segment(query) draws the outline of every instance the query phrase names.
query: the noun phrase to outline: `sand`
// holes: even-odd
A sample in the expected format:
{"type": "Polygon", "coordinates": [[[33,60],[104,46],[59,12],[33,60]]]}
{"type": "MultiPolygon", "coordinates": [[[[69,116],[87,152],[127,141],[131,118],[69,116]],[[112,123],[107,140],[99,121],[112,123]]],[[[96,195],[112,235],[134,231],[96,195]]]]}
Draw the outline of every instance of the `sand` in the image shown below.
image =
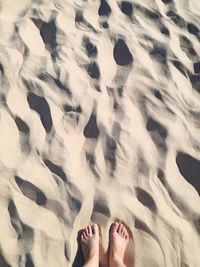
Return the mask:
{"type": "Polygon", "coordinates": [[[31,0],[0,0],[0,185],[0,267],[80,267],[83,261],[77,241],[78,232],[89,223],[99,223],[102,227],[104,251],[108,249],[108,234],[111,223],[116,219],[124,221],[132,231],[134,240],[130,246],[129,255],[135,258],[135,267],[200,267],[200,141],[200,2],[196,0],[146,0],[142,1],[88,0],[31,0]]]}

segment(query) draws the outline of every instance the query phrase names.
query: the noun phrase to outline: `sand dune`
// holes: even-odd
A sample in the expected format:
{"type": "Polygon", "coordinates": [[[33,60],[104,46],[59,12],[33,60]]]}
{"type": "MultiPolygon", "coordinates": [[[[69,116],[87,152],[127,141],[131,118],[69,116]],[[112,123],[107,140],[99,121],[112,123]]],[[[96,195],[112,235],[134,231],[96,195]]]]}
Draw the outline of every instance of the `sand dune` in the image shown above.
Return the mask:
{"type": "Polygon", "coordinates": [[[0,203],[1,209],[0,232],[0,267],[7,267],[79,267],[83,263],[77,241],[77,233],[90,222],[99,223],[102,227],[104,249],[107,250],[109,226],[116,218],[125,222],[133,233],[135,247],[130,245],[129,255],[136,257],[136,267],[199,267],[200,261],[200,145],[199,141],[200,129],[200,2],[193,0],[120,1],[110,0],[65,0],[42,1],[36,0],[1,1],[0,1],[0,136],[0,203]]]}

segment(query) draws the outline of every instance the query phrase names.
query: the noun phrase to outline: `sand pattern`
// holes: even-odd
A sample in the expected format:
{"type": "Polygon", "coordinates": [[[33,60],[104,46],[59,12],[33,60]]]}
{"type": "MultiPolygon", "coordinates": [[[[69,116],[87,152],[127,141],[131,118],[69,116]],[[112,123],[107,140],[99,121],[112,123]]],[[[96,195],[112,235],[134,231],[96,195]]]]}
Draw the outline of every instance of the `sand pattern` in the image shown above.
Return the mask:
{"type": "MultiPolygon", "coordinates": [[[[108,244],[108,233],[110,225],[115,218],[122,220],[132,229],[135,245],[136,267],[200,267],[200,141],[200,2],[195,0],[146,0],[142,1],[96,0],[15,0],[0,0],[0,184],[0,267],[80,267],[82,261],[77,241],[77,233],[90,222],[101,223],[104,240],[103,245],[106,251],[108,244]]],[[[134,254],[133,247],[129,253],[134,254]]]]}

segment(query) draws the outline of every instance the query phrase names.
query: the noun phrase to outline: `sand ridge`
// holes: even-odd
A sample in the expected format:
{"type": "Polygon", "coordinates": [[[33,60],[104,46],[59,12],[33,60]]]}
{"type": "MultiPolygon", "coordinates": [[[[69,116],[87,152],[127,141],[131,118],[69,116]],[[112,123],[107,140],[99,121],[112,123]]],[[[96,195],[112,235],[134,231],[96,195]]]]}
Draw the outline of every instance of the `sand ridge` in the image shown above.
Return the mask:
{"type": "Polygon", "coordinates": [[[200,102],[200,4],[194,0],[181,1],[173,0],[140,1],[88,0],[21,1],[1,0],[0,5],[0,170],[0,203],[1,207],[0,234],[0,266],[25,267],[52,267],[81,266],[82,259],[77,241],[77,233],[89,223],[99,223],[102,227],[104,249],[107,250],[109,226],[117,218],[125,222],[133,233],[135,248],[130,247],[130,255],[135,254],[137,267],[180,267],[199,267],[200,229],[200,176],[199,114],[200,102]]]}

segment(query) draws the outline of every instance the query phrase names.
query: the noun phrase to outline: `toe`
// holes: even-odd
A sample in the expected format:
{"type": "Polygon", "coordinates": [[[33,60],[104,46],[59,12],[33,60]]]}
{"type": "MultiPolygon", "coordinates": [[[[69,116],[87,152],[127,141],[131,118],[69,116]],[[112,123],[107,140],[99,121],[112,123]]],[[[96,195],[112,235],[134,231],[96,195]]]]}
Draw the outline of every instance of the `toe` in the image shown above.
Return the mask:
{"type": "Polygon", "coordinates": [[[129,240],[127,239],[129,239],[129,234],[127,232],[125,235],[125,239],[129,240]]]}
{"type": "Polygon", "coordinates": [[[92,226],[90,225],[88,225],[88,229],[90,237],[92,234],[92,226]]]}
{"type": "Polygon", "coordinates": [[[82,239],[83,241],[87,239],[87,235],[85,231],[82,235],[82,239]]]}
{"type": "Polygon", "coordinates": [[[123,226],[121,230],[121,234],[124,236],[126,232],[126,229],[124,225],[123,226]]]}
{"type": "Polygon", "coordinates": [[[126,228],[124,226],[122,229],[122,235],[125,239],[126,233],[126,228]]]}
{"type": "Polygon", "coordinates": [[[119,234],[122,234],[123,224],[120,223],[118,228],[117,231],[119,234]]]}
{"type": "Polygon", "coordinates": [[[98,224],[97,224],[99,236],[102,237],[102,235],[101,226],[98,224]]]}
{"type": "Polygon", "coordinates": [[[85,227],[82,231],[82,235],[85,236],[83,235],[87,235],[87,229],[85,227]]]}
{"type": "Polygon", "coordinates": [[[92,234],[97,235],[99,234],[99,229],[100,229],[98,225],[97,224],[93,224],[91,228],[92,234]]]}
{"type": "Polygon", "coordinates": [[[80,238],[83,243],[84,240],[84,235],[82,233],[80,238]]]}
{"type": "Polygon", "coordinates": [[[89,235],[89,230],[87,226],[85,229],[85,233],[88,237],[89,235]]]}
{"type": "Polygon", "coordinates": [[[92,232],[91,225],[88,225],[87,228],[88,236],[91,236],[92,234],[92,232]]]}
{"type": "Polygon", "coordinates": [[[128,236],[128,232],[126,228],[125,231],[125,237],[128,236]]]}
{"type": "Polygon", "coordinates": [[[111,226],[111,231],[112,233],[117,232],[117,231],[119,224],[118,222],[114,222],[111,226]]]}

